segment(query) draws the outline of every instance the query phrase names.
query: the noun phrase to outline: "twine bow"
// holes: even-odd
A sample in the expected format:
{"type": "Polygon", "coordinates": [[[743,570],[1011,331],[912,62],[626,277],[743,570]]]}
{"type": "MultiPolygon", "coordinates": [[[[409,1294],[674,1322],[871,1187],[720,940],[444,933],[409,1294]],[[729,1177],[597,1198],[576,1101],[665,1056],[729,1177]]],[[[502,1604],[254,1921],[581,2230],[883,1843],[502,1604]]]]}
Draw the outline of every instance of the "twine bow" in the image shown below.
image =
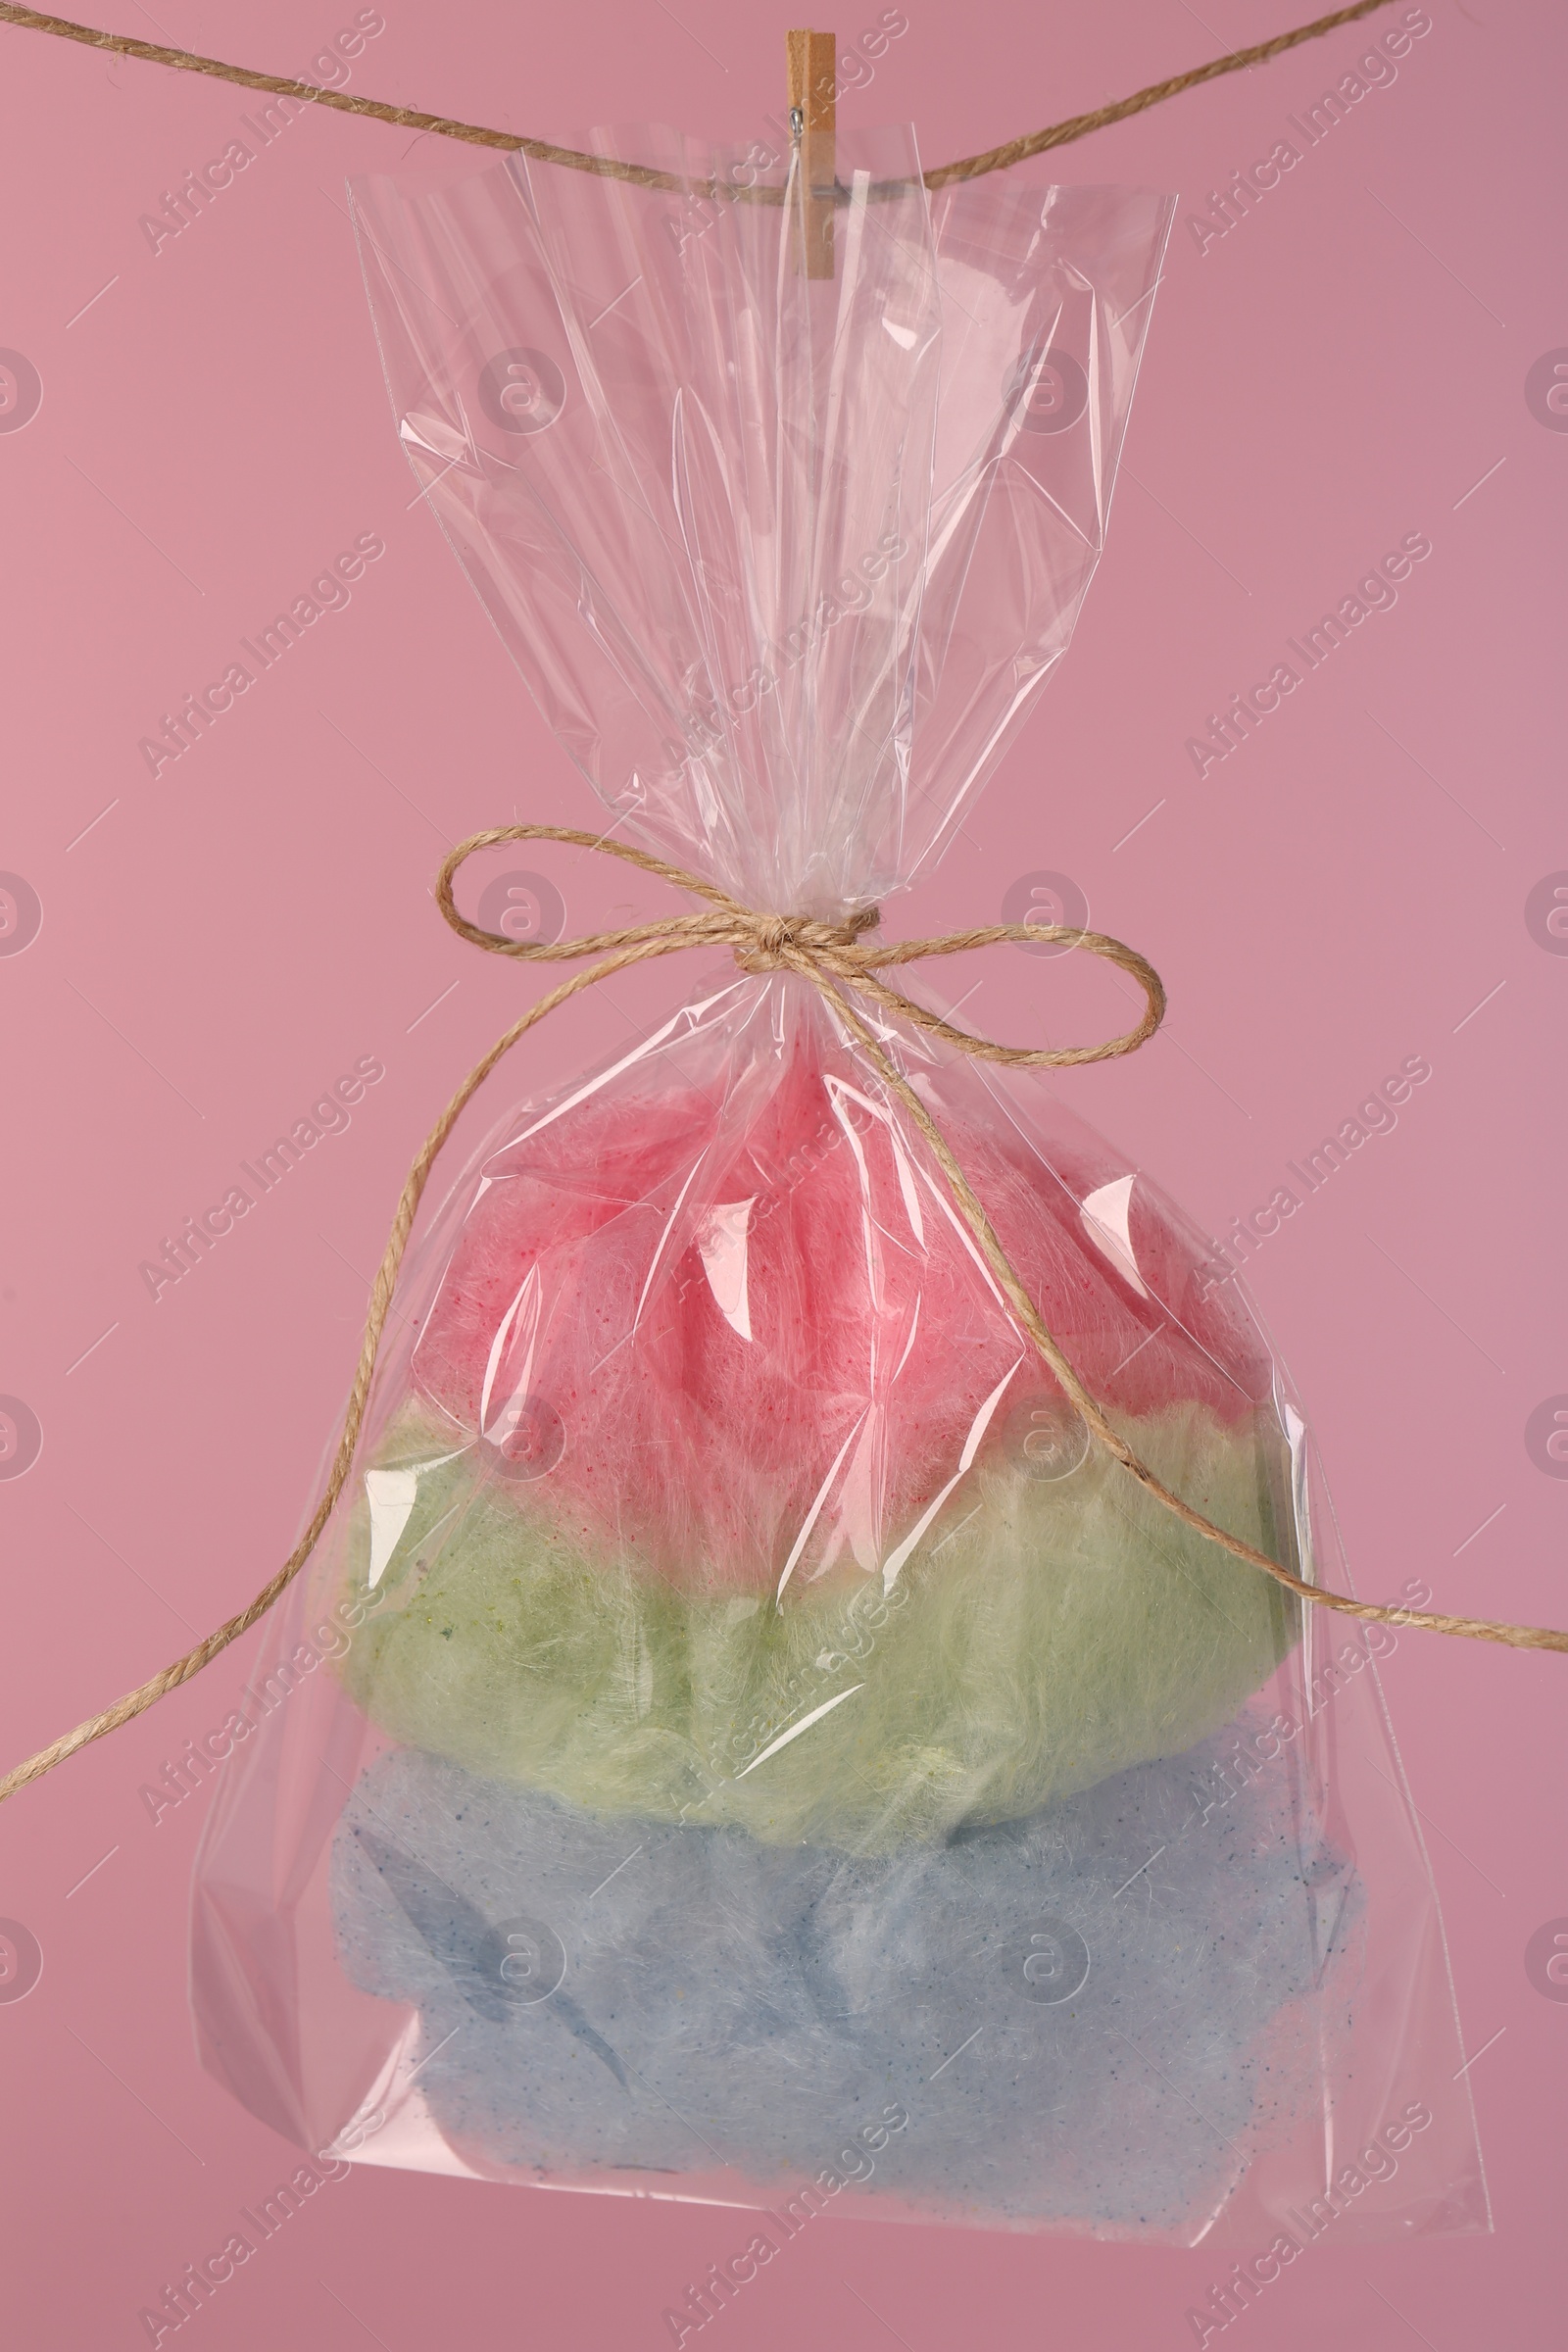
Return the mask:
{"type": "MultiPolygon", "coordinates": [[[[1069,1066],[1120,1056],[1147,1043],[1163,1018],[1166,998],[1158,975],[1140,954],[1102,933],[1074,927],[999,923],[930,938],[874,944],[863,937],[881,923],[876,906],[861,908],[836,922],[751,909],[715,883],[634,847],[575,829],[543,825],[512,825],[475,834],[456,847],[440,869],[435,895],[442,915],[461,938],[479,948],[524,960],[572,960],[601,956],[604,963],[579,974],[531,1009],[529,1024],[570,995],[631,962],[694,947],[729,946],[740,968],[756,974],[790,969],[816,985],[861,1037],[862,1029],[833,982],[841,982],[967,1054],[1016,1066],[1069,1066]],[[1147,1004],[1137,1027],[1098,1046],[1048,1049],[1013,1048],[976,1037],[916,1004],[875,977],[879,969],[1012,941],[1079,947],[1115,963],[1139,982],[1147,1004]],[[684,913],[558,943],[514,941],[470,923],[459,912],[452,894],[455,876],[469,857],[488,848],[528,840],[552,840],[615,857],[709,902],[715,911],[684,913]]],[[[880,1049],[868,1040],[880,1072],[880,1049]]]]}
{"type": "Polygon", "coordinates": [[[460,937],[482,950],[526,961],[598,959],[567,978],[511,1025],[466,1075],[423,1143],[406,1180],[374,1284],[342,1434],[320,1500],[297,1547],[247,1607],[139,1688],[20,1765],[0,1782],[0,1801],[185,1683],[267,1613],[311,1557],[351,1471],[399,1267],[431,1170],[462,1112],[501,1059],[529,1030],[571,997],[634,963],[689,949],[727,946],[747,973],[793,972],[816,989],[929,1146],[962,1217],[1019,1324],[1096,1439],[1152,1496],[1190,1529],[1307,1602],[1360,1618],[1529,1648],[1568,1652],[1568,1632],[1368,1603],[1310,1583],[1206,1518],[1163,1484],[1112,1426],[1043,1321],[936,1121],[851,998],[863,997],[966,1054],[1011,1066],[1065,1067],[1113,1058],[1137,1050],[1160,1026],[1166,1000],[1158,974],[1137,952],[1102,933],[1061,926],[1002,923],[929,938],[875,945],[864,937],[880,922],[876,907],[860,909],[836,922],[752,910],[711,882],[628,845],[567,827],[517,824],[477,833],[457,846],[440,869],[435,896],[443,916],[460,937]],[[1145,992],[1145,1012],[1134,1028],[1100,1045],[1042,1049],[1010,1048],[956,1028],[879,979],[881,968],[1013,941],[1078,947],[1126,970],[1145,992]],[[514,842],[557,841],[621,858],[710,903],[713,910],[671,916],[564,942],[516,942],[468,922],[456,907],[452,884],[465,861],[479,851],[514,842]]]}

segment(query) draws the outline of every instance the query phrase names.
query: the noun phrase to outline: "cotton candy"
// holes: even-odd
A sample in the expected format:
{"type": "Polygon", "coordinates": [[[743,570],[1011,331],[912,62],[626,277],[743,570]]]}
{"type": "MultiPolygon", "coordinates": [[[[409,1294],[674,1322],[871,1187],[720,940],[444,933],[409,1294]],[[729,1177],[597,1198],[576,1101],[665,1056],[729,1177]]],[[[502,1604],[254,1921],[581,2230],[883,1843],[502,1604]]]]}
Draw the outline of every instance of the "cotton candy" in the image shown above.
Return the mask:
{"type": "MultiPolygon", "coordinates": [[[[552,1517],[592,1554],[627,1550],[683,1588],[776,1588],[827,1478],[831,1482],[791,1578],[802,1582],[842,1554],[876,1570],[954,1472],[975,1422],[1004,1383],[988,1434],[1020,1443],[1033,1406],[1054,1423],[1070,1408],[1013,1321],[925,1144],[842,1043],[819,1004],[790,980],[743,1008],[728,1055],[677,1056],[660,1056],[657,1081],[587,1087],[518,1122],[515,1135],[489,1153],[423,1321],[412,1367],[413,1392],[456,1441],[480,1440],[499,1478],[547,1481],[552,1517]]],[[[1028,1292],[1089,1389],[1116,1419],[1196,1403],[1250,1447],[1252,1409],[1271,1400],[1267,1356],[1223,1289],[1199,1275],[1207,1252],[1147,1181],[1091,1137],[1031,1135],[964,1067],[919,1068],[916,1079],[1028,1292]]]]}
{"type": "Polygon", "coordinates": [[[877,2194],[1002,2218],[1087,2219],[1107,2232],[1173,2230],[1198,2201],[1219,2202],[1246,2163],[1284,2129],[1315,2055],[1308,1992],[1329,1987],[1319,2024],[1335,2015],[1352,1975],[1361,1898],[1349,1865],[1299,1820],[1288,1750],[1235,1782],[1216,1782],[1213,1742],[1010,1824],[876,1859],[761,1844],[740,1832],[604,1819],[409,1749],[386,1755],[362,1778],[335,1836],[332,1905],[343,1967],[362,1988],[419,2009],[418,2085],[456,2150],[523,2172],[588,2178],[602,2168],[712,2173],[721,2166],[774,2197],[780,2177],[836,2170],[877,2194]],[[867,2165],[848,2147],[892,2101],[909,2115],[867,2165]]]}
{"type": "MultiPolygon", "coordinates": [[[[492,1776],[520,1780],[599,1812],[743,1825],[759,1838],[882,1851],[969,1823],[1010,1819],[1141,1761],[1178,1752],[1227,1722],[1287,1652],[1296,1622],[1274,1585],[1175,1522],[1106,1456],[1090,1450],[1069,1477],[1038,1483],[1004,1456],[984,1465],[934,1523],[890,1589],[858,1573],[783,1596],[690,1591],[626,1558],[595,1559],[535,1505],[520,1504],[465,1452],[442,1461],[427,1436],[416,1499],[375,1609],[340,1667],[354,1695],[389,1734],[492,1776]]],[[[1135,1444],[1184,1494],[1254,1544],[1269,1540],[1255,1450],[1194,1405],[1130,1425],[1135,1444]]],[[[377,1599],[362,1578],[351,1595],[362,1606],[377,1599]]]]}
{"type": "MultiPolygon", "coordinates": [[[[1297,1606],[1275,1585],[1171,1516],[1099,1446],[1012,1320],[924,1149],[797,999],[790,1046],[738,1052],[727,1097],[688,1087],[536,1118],[493,1153],[423,1321],[407,1396],[368,1470],[348,1554],[347,1597],[372,1614],[342,1671],[358,1702],[392,1736],[602,1813],[743,1825],[760,1838],[873,1852],[1011,1817],[1214,1733],[1268,1679],[1298,1635],[1297,1606]]],[[[1193,1506],[1261,1550],[1293,1557],[1288,1449],[1255,1357],[1200,1291],[1191,1244],[1136,1173],[1099,1186],[1092,1158],[1045,1157],[963,1073],[949,1073],[954,1143],[1041,1311],[1140,1455],[1193,1506]]]]}

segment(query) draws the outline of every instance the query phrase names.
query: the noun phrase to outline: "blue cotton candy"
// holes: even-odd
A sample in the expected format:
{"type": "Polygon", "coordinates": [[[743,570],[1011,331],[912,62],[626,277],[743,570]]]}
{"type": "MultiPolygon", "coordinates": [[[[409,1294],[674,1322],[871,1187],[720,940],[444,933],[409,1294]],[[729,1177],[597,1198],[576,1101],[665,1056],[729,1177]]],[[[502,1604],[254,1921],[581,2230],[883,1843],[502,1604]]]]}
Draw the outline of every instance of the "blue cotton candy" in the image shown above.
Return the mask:
{"type": "Polygon", "coordinates": [[[1024,1819],[881,1858],[760,1844],[743,1832],[605,1819],[410,1748],[387,1753],[361,1780],[336,1834],[332,1897],[342,1963],[357,1985],[419,2009],[431,2056],[417,2080],[453,2146],[523,2173],[589,2178],[608,2168],[738,2175],[736,2196],[829,2168],[863,2188],[977,2219],[1061,2221],[1112,2232],[1175,2232],[1221,2202],[1249,2160],[1311,2096],[1320,2034],[1342,2010],[1362,1906],[1351,1866],[1310,1831],[1288,1750],[1238,1786],[1213,1774],[1222,1743],[1133,1770],[1024,1819]],[[890,2101],[909,2119],[890,2135],[877,2130],[890,2101]]]}

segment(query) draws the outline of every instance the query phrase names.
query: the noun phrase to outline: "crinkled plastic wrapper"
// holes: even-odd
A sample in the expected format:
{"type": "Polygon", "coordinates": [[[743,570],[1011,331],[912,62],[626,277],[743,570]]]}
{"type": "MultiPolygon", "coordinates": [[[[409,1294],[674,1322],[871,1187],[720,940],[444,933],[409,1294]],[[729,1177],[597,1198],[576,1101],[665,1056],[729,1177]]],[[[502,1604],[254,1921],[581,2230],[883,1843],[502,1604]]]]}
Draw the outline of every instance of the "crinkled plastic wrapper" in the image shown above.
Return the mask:
{"type": "MultiPolygon", "coordinates": [[[[193,1995],[205,2060],[256,2113],[312,2150],[492,2180],[753,2206],[752,2269],[824,2210],[1272,2248],[1231,2289],[1240,2302],[1309,2243],[1486,2228],[1487,2208],[1438,1913],[1377,1682],[1394,1632],[1315,1611],[1185,1527],[1104,1454],[1014,1321],[916,1126],[811,985],[707,953],[682,1008],[579,1085],[508,1110],[407,1266],[353,1482],[253,1681],[198,1870],[193,1995]]],[[[629,149],[705,195],[510,160],[431,194],[373,179],[354,190],[362,253],[395,412],[415,474],[550,723],[630,839],[720,884],[751,906],[836,919],[890,897],[934,859],[1062,654],[1096,562],[1172,207],[1162,196],[993,177],[927,196],[907,131],[841,139],[833,279],[799,274],[785,168],[644,131],[629,149]]],[[[1348,1585],[1302,1415],[1238,1284],[1170,1200],[1034,1078],[962,1057],[880,1016],[878,1034],[944,1133],[1046,1323],[1134,1450],[1200,1511],[1310,1580],[1348,1585]]],[[[737,2290],[745,2261],[670,2317],[677,2341],[737,2290]]]]}

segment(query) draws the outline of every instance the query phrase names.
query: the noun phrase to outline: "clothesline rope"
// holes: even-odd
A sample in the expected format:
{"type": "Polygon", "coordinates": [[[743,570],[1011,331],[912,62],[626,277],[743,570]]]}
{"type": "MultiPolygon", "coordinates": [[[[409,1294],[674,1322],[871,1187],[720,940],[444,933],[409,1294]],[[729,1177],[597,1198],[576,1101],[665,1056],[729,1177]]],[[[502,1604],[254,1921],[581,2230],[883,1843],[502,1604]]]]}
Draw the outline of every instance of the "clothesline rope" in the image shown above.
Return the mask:
{"type": "MultiPolygon", "coordinates": [[[[185,51],[87,26],[0,0],[0,22],[172,69],[200,74],[259,91],[480,146],[518,153],[533,161],[592,172],[640,186],[707,198],[782,204],[786,189],[762,184],[741,187],[713,181],[693,182],[677,174],[325,87],[305,80],[270,75],[185,51]]],[[[987,151],[924,172],[924,185],[931,190],[1004,169],[1124,120],[1213,79],[1265,63],[1295,47],[1374,13],[1391,0],[1354,0],[1354,4],[1248,47],[1235,50],[1125,97],[987,151]]]]}

